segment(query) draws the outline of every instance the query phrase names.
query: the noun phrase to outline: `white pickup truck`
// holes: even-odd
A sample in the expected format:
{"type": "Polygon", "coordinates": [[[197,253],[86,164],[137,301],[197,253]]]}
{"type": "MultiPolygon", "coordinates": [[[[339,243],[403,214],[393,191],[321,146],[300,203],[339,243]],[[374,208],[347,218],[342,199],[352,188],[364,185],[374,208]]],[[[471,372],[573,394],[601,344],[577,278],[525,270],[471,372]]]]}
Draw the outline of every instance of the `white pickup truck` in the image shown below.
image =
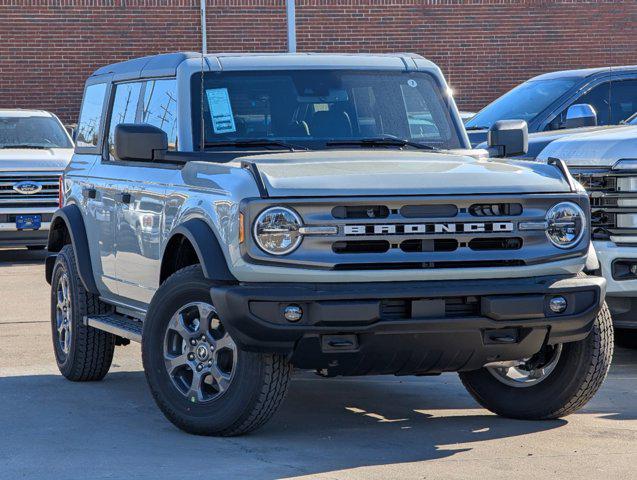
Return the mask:
{"type": "Polygon", "coordinates": [[[65,128],[54,114],[39,110],[14,110],[0,109],[0,247],[26,246],[31,249],[42,249],[46,245],[51,218],[59,206],[59,179],[73,153],[73,143],[65,128]]]}
{"type": "Polygon", "coordinates": [[[549,143],[537,156],[538,160],[547,161],[551,158],[558,158],[567,164],[571,173],[589,192],[591,203],[591,235],[599,262],[599,269],[607,281],[607,301],[616,328],[637,329],[637,126],[631,120],[628,125],[611,127],[564,136],[549,143]]]}

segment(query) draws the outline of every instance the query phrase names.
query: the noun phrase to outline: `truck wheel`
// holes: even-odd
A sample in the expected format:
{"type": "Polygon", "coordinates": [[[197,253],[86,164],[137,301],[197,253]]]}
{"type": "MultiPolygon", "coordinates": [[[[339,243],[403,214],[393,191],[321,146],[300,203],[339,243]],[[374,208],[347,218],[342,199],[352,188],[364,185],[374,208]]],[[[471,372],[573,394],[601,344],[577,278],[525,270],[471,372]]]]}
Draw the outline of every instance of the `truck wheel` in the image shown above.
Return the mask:
{"type": "Polygon", "coordinates": [[[155,294],[144,322],[142,341],[142,357],[147,380],[156,403],[167,418],[180,429],[193,434],[228,436],[244,434],[261,426],[275,413],[285,396],[289,383],[291,368],[287,359],[279,355],[243,351],[235,343],[218,317],[210,297],[210,282],[205,279],[199,264],[180,270],[167,279],[155,294]]]}
{"type": "Polygon", "coordinates": [[[553,419],[568,415],[578,410],[592,398],[601,386],[610,367],[613,351],[613,330],[611,316],[605,303],[594,321],[591,333],[584,339],[580,341],[545,347],[533,357],[505,365],[485,367],[475,371],[460,373],[460,379],[471,395],[484,407],[499,415],[513,418],[538,420],[553,419]]]}
{"type": "Polygon", "coordinates": [[[74,251],[72,245],[65,245],[57,255],[52,276],[51,299],[51,319],[53,344],[57,365],[63,376],[72,381],[100,381],[107,373],[111,365],[115,346],[115,337],[111,334],[85,325],[83,320],[86,315],[107,313],[110,308],[99,300],[98,296],[86,291],[78,275],[74,251]]]}

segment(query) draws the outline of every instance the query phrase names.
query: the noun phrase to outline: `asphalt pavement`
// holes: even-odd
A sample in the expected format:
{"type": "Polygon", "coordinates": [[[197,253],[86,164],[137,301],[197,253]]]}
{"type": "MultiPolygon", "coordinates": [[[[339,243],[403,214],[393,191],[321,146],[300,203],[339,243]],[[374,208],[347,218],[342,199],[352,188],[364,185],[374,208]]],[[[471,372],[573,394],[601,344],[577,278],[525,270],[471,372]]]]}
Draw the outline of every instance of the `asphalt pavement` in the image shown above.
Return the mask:
{"type": "Polygon", "coordinates": [[[349,479],[626,479],[637,478],[637,350],[618,347],[608,379],[596,397],[580,412],[561,420],[542,422],[515,421],[498,417],[481,408],[468,396],[454,373],[433,377],[372,377],[324,379],[303,371],[296,374],[281,410],[266,427],[250,435],[233,438],[211,438],[186,435],[166,421],[151,399],[142,370],[138,344],[118,348],[110,374],[100,383],[73,383],[65,380],[57,370],[52,352],[49,316],[49,288],[44,279],[43,252],[0,250],[0,479],[264,479],[294,478],[349,479]]]}

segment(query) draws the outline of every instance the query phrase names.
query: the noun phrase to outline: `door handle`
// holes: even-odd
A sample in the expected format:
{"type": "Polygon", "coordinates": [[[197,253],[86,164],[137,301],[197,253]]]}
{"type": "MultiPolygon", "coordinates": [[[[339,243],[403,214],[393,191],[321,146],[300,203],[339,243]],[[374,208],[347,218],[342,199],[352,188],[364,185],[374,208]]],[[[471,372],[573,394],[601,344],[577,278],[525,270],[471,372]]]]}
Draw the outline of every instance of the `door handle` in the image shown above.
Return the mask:
{"type": "Polygon", "coordinates": [[[96,188],[88,187],[82,190],[83,195],[85,198],[94,199],[96,198],[97,194],[96,188]]]}
{"type": "Polygon", "coordinates": [[[132,195],[129,193],[122,193],[118,195],[118,197],[119,201],[125,204],[130,204],[132,200],[132,195]]]}

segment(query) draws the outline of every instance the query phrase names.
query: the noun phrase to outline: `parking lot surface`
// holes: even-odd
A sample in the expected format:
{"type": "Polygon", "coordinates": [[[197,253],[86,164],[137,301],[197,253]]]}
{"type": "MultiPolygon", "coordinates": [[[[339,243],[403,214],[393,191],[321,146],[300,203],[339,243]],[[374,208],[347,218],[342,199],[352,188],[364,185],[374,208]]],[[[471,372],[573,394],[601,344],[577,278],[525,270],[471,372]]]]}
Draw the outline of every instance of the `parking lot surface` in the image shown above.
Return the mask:
{"type": "Polygon", "coordinates": [[[49,291],[43,275],[43,252],[0,250],[0,457],[0,479],[116,479],[171,478],[266,479],[289,478],[358,479],[440,479],[483,478],[531,479],[548,478],[571,479],[634,478],[637,461],[637,350],[617,348],[611,373],[597,397],[577,414],[558,421],[528,422],[500,418],[478,407],[462,387],[455,374],[421,378],[373,377],[322,379],[310,373],[297,373],[282,409],[266,427],[248,436],[235,438],[196,437],[181,432],[166,421],[153,402],[146,385],[137,344],[117,349],[112,371],[103,382],[82,384],[65,381],[58,373],[51,348],[49,316],[49,291]]]}

